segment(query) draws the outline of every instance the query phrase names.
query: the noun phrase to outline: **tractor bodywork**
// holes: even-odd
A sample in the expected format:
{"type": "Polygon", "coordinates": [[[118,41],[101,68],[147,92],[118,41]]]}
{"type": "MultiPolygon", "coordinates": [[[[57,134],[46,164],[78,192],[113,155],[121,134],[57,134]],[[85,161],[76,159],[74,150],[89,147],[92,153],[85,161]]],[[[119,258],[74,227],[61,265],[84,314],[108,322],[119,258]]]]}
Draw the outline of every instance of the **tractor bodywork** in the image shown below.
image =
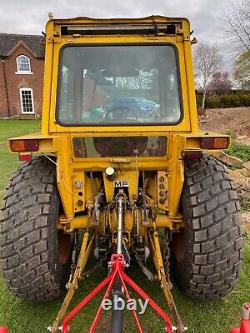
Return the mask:
{"type": "MultiPolygon", "coordinates": [[[[147,211],[151,210],[144,222],[145,228],[141,225],[140,234],[155,223],[156,227],[164,227],[174,231],[184,226],[179,207],[184,179],[183,159],[195,159],[203,149],[226,149],[230,140],[225,136],[217,136],[218,145],[212,143],[215,135],[199,132],[198,125],[191,55],[190,27],[187,19],[171,19],[163,17],[151,17],[143,19],[101,20],[86,19],[56,20],[48,22],[46,30],[46,55],[44,85],[44,97],[41,135],[25,137],[30,140],[36,140],[35,151],[43,153],[54,153],[57,158],[57,182],[63,209],[57,227],[69,231],[98,225],[99,232],[103,233],[107,211],[96,207],[95,200],[101,200],[102,195],[106,195],[106,202],[111,202],[119,187],[125,182],[131,206],[138,200],[138,189],[142,171],[143,171],[148,193],[146,200],[147,211]],[[169,92],[159,90],[158,102],[166,108],[164,98],[166,94],[179,94],[179,114],[175,121],[150,121],[149,117],[144,121],[127,121],[126,126],[121,122],[103,122],[100,117],[98,121],[92,122],[80,120],[76,121],[60,119],[58,101],[63,93],[60,83],[62,79],[62,54],[70,47],[72,54],[79,47],[82,53],[86,47],[89,49],[99,47],[100,55],[105,44],[105,49],[121,47],[112,66],[107,59],[103,61],[102,55],[97,61],[89,64],[89,71],[102,73],[106,69],[102,67],[105,63],[109,71],[119,65],[119,55],[132,45],[135,53],[142,48],[167,47],[173,51],[174,59],[170,59],[177,67],[165,71],[169,81],[163,88],[167,88],[174,76],[176,86],[169,92]],[[108,177],[104,170],[111,166],[115,171],[113,177],[108,177]],[[93,147],[100,141],[104,142],[103,152],[93,147]],[[98,210],[98,222],[93,220],[93,210],[98,210]],[[98,177],[89,177],[90,172],[99,173],[98,177]],[[140,137],[144,139],[142,151],[140,151],[140,137]],[[131,146],[126,154],[124,145],[131,146]],[[117,148],[112,153],[111,144],[117,148]]],[[[97,94],[98,87],[91,87],[93,91],[80,91],[86,80],[82,71],[88,71],[80,61],[74,64],[68,60],[70,69],[74,76],[72,98],[77,106],[75,110],[75,118],[81,111],[85,92],[90,95],[97,94]]],[[[121,63],[121,69],[125,74],[117,72],[107,78],[111,81],[115,76],[122,80],[126,74],[128,79],[131,71],[139,70],[135,67],[146,61],[141,58],[138,63],[121,63]]],[[[161,64],[160,56],[156,55],[155,59],[159,62],[151,65],[152,69],[159,72],[157,79],[163,82],[161,74],[166,63],[161,64]]],[[[126,219],[126,230],[131,232],[135,222],[132,210],[130,210],[126,219]]],[[[146,67],[150,65],[149,61],[140,69],[146,76],[149,72],[146,67]]],[[[115,230],[115,217],[111,214],[110,229],[115,230]]],[[[11,149],[15,151],[16,138],[10,141],[11,149]]],[[[143,214],[141,206],[136,213],[140,220],[143,214]]],[[[143,94],[143,88],[133,90],[143,94]]],[[[105,109],[105,102],[100,101],[101,107],[105,109]]],[[[159,116],[163,117],[164,112],[161,108],[159,116]]],[[[131,57],[124,60],[130,61],[133,55],[131,51],[131,57]]],[[[89,108],[85,113],[94,111],[89,108]]]]}
{"type": "MultiPolygon", "coordinates": [[[[68,332],[68,320],[107,284],[108,288],[104,298],[113,292],[130,298],[125,282],[144,298],[148,297],[124,272],[135,258],[148,280],[159,280],[169,306],[174,313],[178,332],[184,332],[184,328],[174,302],[171,292],[171,271],[182,290],[192,297],[203,299],[211,299],[224,296],[234,287],[240,270],[243,242],[240,224],[240,209],[237,195],[226,169],[221,163],[206,154],[210,151],[227,149],[230,143],[229,136],[201,132],[198,126],[191,52],[190,27],[188,19],[154,16],[141,19],[97,19],[83,18],[49,20],[46,29],[46,50],[41,134],[10,139],[10,151],[19,153],[20,160],[26,161],[13,176],[7,189],[4,202],[0,259],[4,259],[3,272],[10,289],[17,295],[26,299],[40,301],[49,300],[59,296],[67,283],[68,292],[51,331],[56,333],[63,322],[63,332],[68,332]],[[109,276],[63,321],[67,309],[77,287],[79,280],[85,276],[84,268],[90,255],[95,255],[101,266],[103,262],[109,262],[109,276]],[[155,267],[155,273],[151,272],[145,264],[151,254],[155,267]],[[79,230],[83,231],[81,250],[77,256],[77,242],[79,230]],[[13,234],[13,220],[20,232],[13,234]],[[31,261],[26,253],[32,253],[36,260],[31,261]],[[18,256],[20,264],[12,266],[18,256]],[[18,236],[23,235],[20,242],[18,236]]],[[[173,332],[168,315],[151,299],[150,304],[165,321],[167,332],[173,332]]],[[[122,332],[121,316],[114,313],[111,332],[122,332]]],[[[94,332],[102,311],[100,307],[89,332],[94,332]]],[[[135,312],[138,331],[143,332],[135,312]]]]}

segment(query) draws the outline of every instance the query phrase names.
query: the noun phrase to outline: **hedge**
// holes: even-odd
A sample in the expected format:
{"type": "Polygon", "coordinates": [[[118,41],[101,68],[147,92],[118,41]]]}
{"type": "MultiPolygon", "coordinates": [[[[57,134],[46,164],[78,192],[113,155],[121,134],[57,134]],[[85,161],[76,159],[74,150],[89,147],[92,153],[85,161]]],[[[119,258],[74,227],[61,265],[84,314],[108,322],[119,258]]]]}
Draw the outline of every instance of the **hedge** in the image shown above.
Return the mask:
{"type": "MultiPolygon", "coordinates": [[[[205,108],[228,108],[233,107],[250,106],[250,93],[231,93],[233,94],[223,95],[207,95],[206,98],[205,104],[205,108]]],[[[200,93],[196,93],[196,98],[198,107],[201,107],[202,99],[202,94],[200,93]]]]}

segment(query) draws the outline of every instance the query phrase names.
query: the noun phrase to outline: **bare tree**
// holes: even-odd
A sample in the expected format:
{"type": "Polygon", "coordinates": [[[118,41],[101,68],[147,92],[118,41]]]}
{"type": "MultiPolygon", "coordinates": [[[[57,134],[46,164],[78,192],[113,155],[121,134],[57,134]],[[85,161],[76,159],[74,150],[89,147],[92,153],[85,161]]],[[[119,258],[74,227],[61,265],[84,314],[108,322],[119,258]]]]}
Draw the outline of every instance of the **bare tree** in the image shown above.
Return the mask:
{"type": "Polygon", "coordinates": [[[241,88],[242,89],[250,90],[250,51],[245,51],[239,55],[235,61],[233,75],[234,78],[241,88]]]}
{"type": "Polygon", "coordinates": [[[227,25],[226,31],[228,35],[232,40],[235,46],[242,51],[250,51],[250,0],[237,0],[232,2],[231,2],[228,10],[225,14],[225,17],[227,25]]]}
{"type": "Polygon", "coordinates": [[[217,71],[221,60],[218,50],[216,47],[201,44],[197,46],[197,47],[194,54],[194,61],[196,78],[199,88],[201,88],[203,94],[202,103],[202,109],[204,109],[206,96],[207,92],[207,88],[208,84],[211,79],[213,74],[217,71]]]}
{"type": "Polygon", "coordinates": [[[211,81],[208,83],[207,90],[210,94],[214,94],[221,95],[226,94],[230,92],[232,87],[232,83],[228,72],[218,72],[220,71],[213,73],[211,81]]]}

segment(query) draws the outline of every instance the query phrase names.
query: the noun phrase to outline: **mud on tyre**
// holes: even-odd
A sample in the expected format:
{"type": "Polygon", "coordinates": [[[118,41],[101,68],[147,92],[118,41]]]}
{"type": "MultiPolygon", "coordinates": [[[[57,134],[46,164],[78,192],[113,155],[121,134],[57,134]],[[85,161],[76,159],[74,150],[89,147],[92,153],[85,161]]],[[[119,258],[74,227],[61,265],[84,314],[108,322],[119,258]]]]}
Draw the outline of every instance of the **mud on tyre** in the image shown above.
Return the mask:
{"type": "Polygon", "coordinates": [[[200,161],[188,161],[185,166],[185,182],[182,197],[182,207],[184,218],[185,228],[180,234],[175,236],[173,241],[174,261],[174,270],[176,280],[181,289],[188,295],[195,298],[204,299],[211,299],[221,297],[230,292],[235,285],[239,274],[242,260],[242,256],[243,240],[240,223],[240,207],[235,188],[224,165],[217,160],[209,156],[205,156],[200,161]]]}
{"type": "Polygon", "coordinates": [[[12,177],[6,191],[4,199],[4,204],[0,226],[0,267],[8,287],[14,294],[25,299],[35,301],[45,301],[53,299],[59,296],[64,290],[65,283],[69,275],[71,255],[71,242],[70,235],[66,235],[56,229],[56,224],[58,217],[60,206],[60,201],[57,189],[56,180],[56,172],[55,165],[43,156],[39,156],[28,162],[20,166],[16,173],[12,177]]]}

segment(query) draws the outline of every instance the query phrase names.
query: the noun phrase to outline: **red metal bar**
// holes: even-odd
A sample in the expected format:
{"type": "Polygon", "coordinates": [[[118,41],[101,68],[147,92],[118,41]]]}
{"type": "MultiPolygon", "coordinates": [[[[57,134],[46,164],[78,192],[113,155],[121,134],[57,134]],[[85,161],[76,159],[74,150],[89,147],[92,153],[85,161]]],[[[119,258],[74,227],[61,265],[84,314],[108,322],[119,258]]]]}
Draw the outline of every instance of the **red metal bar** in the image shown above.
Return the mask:
{"type": "Polygon", "coordinates": [[[103,311],[102,306],[103,301],[108,298],[109,295],[112,289],[115,279],[116,278],[118,274],[118,270],[122,270],[124,267],[124,262],[123,264],[124,257],[118,254],[114,254],[111,259],[111,264],[113,272],[111,274],[111,279],[108,287],[105,293],[102,301],[99,307],[93,322],[89,331],[89,333],[94,333],[97,327],[99,321],[101,317],[103,311]]]}
{"type": "Polygon", "coordinates": [[[99,307],[94,320],[89,331],[89,333],[94,333],[96,329],[102,314],[103,310],[102,305],[104,300],[108,298],[112,289],[115,279],[118,274],[118,269],[116,268],[115,272],[111,274],[112,277],[109,284],[107,289],[104,295],[101,303],[99,307]]]}
{"type": "Polygon", "coordinates": [[[244,319],[241,320],[241,324],[240,328],[233,328],[231,331],[230,329],[230,333],[250,333],[250,320],[244,319]]]}
{"type": "Polygon", "coordinates": [[[109,275],[93,290],[75,307],[72,311],[68,313],[63,322],[63,326],[62,331],[64,333],[68,333],[69,327],[69,322],[86,306],[95,296],[99,294],[102,290],[110,281],[112,277],[112,275],[109,275]]]}
{"type": "Polygon", "coordinates": [[[159,316],[163,318],[166,324],[166,330],[168,333],[172,333],[172,323],[170,318],[164,310],[158,306],[152,298],[147,294],[132,280],[122,271],[121,274],[123,278],[131,288],[135,290],[140,296],[146,300],[147,299],[149,300],[149,304],[155,311],[159,316]]]}
{"type": "MultiPolygon", "coordinates": [[[[158,306],[152,298],[147,294],[132,280],[126,275],[124,271],[124,267],[125,263],[123,254],[113,254],[111,260],[112,273],[107,277],[93,290],[75,307],[72,311],[68,313],[63,322],[62,333],[69,333],[69,323],[84,307],[108,285],[108,286],[102,300],[102,302],[99,307],[90,329],[88,333],[94,333],[97,327],[103,312],[102,303],[103,305],[104,300],[108,298],[112,289],[115,280],[117,276],[119,276],[127,299],[131,299],[126,283],[133,289],[143,298],[149,300],[149,304],[155,311],[165,322],[166,327],[165,328],[167,333],[172,333],[172,323],[170,318],[166,312],[158,306]]],[[[136,324],[139,333],[144,333],[142,328],[138,317],[134,308],[132,311],[136,324]]]]}
{"type": "Polygon", "coordinates": [[[245,303],[243,306],[243,313],[241,321],[241,326],[238,328],[233,328],[231,331],[230,329],[230,333],[250,333],[250,321],[249,317],[250,307],[250,303],[245,303]]]}
{"type": "MultiPolygon", "coordinates": [[[[139,333],[143,333],[143,329],[142,328],[138,317],[135,310],[133,308],[132,313],[133,314],[136,324],[137,328],[139,333]]],[[[131,298],[128,290],[122,276],[120,270],[119,272],[120,280],[121,280],[123,288],[124,288],[125,294],[128,300],[132,299],[131,298]]]]}
{"type": "Polygon", "coordinates": [[[241,322],[240,333],[250,333],[250,320],[244,319],[243,318],[241,322]]]}

